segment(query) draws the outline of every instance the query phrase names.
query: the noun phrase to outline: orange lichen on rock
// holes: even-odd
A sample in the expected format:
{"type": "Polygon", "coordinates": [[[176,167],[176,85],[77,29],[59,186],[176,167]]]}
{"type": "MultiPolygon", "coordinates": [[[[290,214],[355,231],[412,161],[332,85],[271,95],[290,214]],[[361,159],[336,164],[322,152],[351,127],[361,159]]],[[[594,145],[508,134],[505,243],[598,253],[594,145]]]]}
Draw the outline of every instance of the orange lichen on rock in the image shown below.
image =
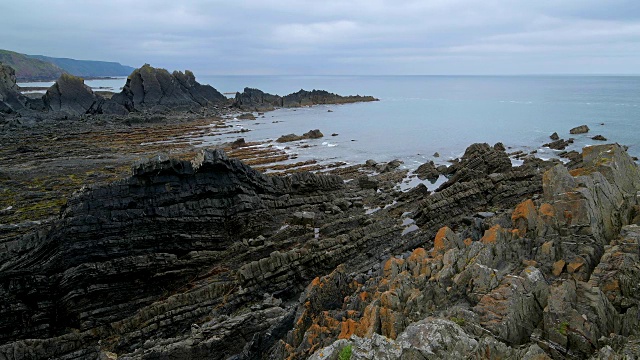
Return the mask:
{"type": "Polygon", "coordinates": [[[504,229],[499,225],[495,225],[489,229],[485,231],[484,236],[479,240],[483,243],[486,244],[490,243],[494,243],[497,241],[498,233],[504,229]]]}
{"type": "Polygon", "coordinates": [[[618,292],[620,291],[620,287],[619,280],[617,279],[612,279],[612,280],[605,282],[601,287],[601,288],[603,292],[618,292]]]}
{"type": "Polygon", "coordinates": [[[380,326],[379,306],[372,304],[367,305],[364,311],[363,315],[357,325],[355,331],[355,335],[362,337],[369,337],[373,335],[373,333],[377,333],[380,326]]]}
{"type": "Polygon", "coordinates": [[[572,274],[580,270],[585,264],[585,260],[581,257],[576,257],[573,261],[568,264],[567,265],[567,271],[572,274]]]}
{"type": "Polygon", "coordinates": [[[517,205],[513,212],[511,218],[514,229],[518,229],[519,236],[524,236],[528,230],[535,228],[536,220],[538,216],[534,203],[531,199],[528,199],[517,205]]]}
{"type": "Polygon", "coordinates": [[[557,277],[558,276],[561,274],[564,268],[566,263],[563,259],[554,262],[552,269],[552,274],[557,277]]]}
{"type": "Polygon", "coordinates": [[[339,335],[338,334],[338,339],[349,339],[355,332],[357,323],[353,320],[352,319],[348,319],[345,321],[341,322],[341,331],[339,335]]]}
{"type": "Polygon", "coordinates": [[[466,246],[470,246],[472,243],[473,242],[471,238],[467,238],[463,240],[463,242],[466,246]]]}
{"type": "Polygon", "coordinates": [[[425,258],[427,257],[427,251],[423,248],[416,248],[411,254],[408,259],[409,261],[416,262],[420,261],[425,258]]]}
{"type": "Polygon", "coordinates": [[[555,215],[555,211],[554,207],[550,204],[546,203],[542,203],[539,209],[539,214],[543,216],[550,217],[554,217],[555,215]]]}
{"type": "Polygon", "coordinates": [[[574,177],[579,176],[586,175],[586,170],[583,168],[577,168],[575,169],[569,170],[569,174],[573,176],[574,177]]]}
{"type": "Polygon", "coordinates": [[[398,273],[402,271],[405,260],[393,257],[392,256],[385,264],[383,269],[384,275],[384,276],[388,278],[396,276],[398,273]]]}
{"type": "Polygon", "coordinates": [[[397,332],[396,325],[398,321],[398,314],[394,311],[390,309],[386,308],[380,308],[380,322],[381,334],[386,337],[395,340],[398,334],[397,332]]]}
{"type": "Polygon", "coordinates": [[[434,245],[432,255],[434,256],[438,253],[443,252],[447,249],[445,249],[445,244],[444,240],[446,236],[449,229],[449,228],[445,226],[446,227],[441,227],[438,231],[434,239],[434,245]]]}

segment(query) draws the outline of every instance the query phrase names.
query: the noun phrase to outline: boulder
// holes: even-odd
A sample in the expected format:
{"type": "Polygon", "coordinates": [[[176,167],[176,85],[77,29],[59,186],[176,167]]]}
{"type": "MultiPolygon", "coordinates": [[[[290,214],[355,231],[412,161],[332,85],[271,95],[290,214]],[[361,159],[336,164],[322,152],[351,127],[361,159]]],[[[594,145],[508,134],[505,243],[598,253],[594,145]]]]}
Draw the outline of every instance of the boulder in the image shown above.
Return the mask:
{"type": "Polygon", "coordinates": [[[560,139],[558,134],[556,133],[558,132],[554,132],[551,136],[550,134],[550,139],[554,141],[556,141],[560,139]]]}
{"type": "Polygon", "coordinates": [[[586,125],[581,125],[576,127],[575,127],[570,130],[570,134],[583,134],[589,132],[590,128],[586,125]]]}
{"type": "Polygon", "coordinates": [[[601,135],[597,135],[591,138],[592,140],[603,141],[607,141],[607,139],[603,136],[601,135]]]}
{"type": "Polygon", "coordinates": [[[414,172],[421,181],[426,179],[431,182],[435,182],[438,178],[440,174],[435,165],[433,161],[428,162],[423,164],[418,167],[414,172]]]}

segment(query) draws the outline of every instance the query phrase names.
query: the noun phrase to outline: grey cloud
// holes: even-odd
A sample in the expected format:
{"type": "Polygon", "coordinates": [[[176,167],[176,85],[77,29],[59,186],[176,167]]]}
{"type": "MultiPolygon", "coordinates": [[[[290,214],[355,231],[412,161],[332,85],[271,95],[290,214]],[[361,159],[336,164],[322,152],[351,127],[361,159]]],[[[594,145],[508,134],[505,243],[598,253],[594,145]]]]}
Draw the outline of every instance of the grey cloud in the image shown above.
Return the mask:
{"type": "Polygon", "coordinates": [[[147,63],[172,69],[190,68],[200,74],[315,74],[474,73],[635,72],[632,57],[637,56],[640,45],[640,12],[635,2],[616,0],[605,2],[593,0],[539,1],[457,0],[409,1],[365,0],[343,1],[246,0],[241,2],[196,0],[190,1],[119,0],[104,2],[72,0],[7,0],[0,4],[0,13],[9,14],[0,25],[3,38],[2,47],[26,53],[117,61],[136,66],[147,63]]]}

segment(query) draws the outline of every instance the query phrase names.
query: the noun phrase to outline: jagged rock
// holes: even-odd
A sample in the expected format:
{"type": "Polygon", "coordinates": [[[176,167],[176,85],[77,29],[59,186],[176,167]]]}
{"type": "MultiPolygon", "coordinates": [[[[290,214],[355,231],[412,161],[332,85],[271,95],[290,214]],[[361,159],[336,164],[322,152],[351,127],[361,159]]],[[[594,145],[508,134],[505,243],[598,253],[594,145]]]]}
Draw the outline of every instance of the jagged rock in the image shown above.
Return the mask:
{"type": "Polygon", "coordinates": [[[234,106],[244,110],[257,111],[269,111],[273,110],[277,107],[282,107],[282,100],[279,96],[266,93],[258,89],[248,88],[244,88],[243,93],[236,93],[234,102],[234,106]]]}
{"type": "Polygon", "coordinates": [[[277,107],[290,108],[323,104],[338,104],[373,101],[378,100],[370,96],[341,96],[322,90],[307,91],[303,90],[287,95],[283,97],[262,92],[261,90],[249,88],[245,88],[242,94],[237,92],[233,106],[244,110],[261,111],[265,111],[272,110],[277,107]]]}
{"type": "Polygon", "coordinates": [[[563,150],[568,146],[573,143],[573,139],[566,140],[562,139],[558,139],[550,143],[543,144],[543,146],[545,146],[555,150],[563,150]]]}
{"type": "Polygon", "coordinates": [[[266,176],[216,150],[203,151],[191,162],[161,156],[134,164],[132,177],[111,184],[91,187],[75,194],[50,228],[0,243],[0,328],[0,338],[0,358],[62,359],[112,357],[127,359],[166,358],[298,359],[303,358],[334,359],[347,345],[352,347],[352,358],[495,358],[537,359],[634,354],[639,319],[638,226],[628,224],[638,215],[639,168],[618,144],[584,148],[580,167],[569,171],[560,164],[540,173],[545,166],[502,167],[502,154],[486,155],[496,149],[476,145],[457,165],[478,169],[478,178],[462,180],[432,194],[420,187],[404,193],[367,191],[336,176],[301,173],[285,177],[266,176]],[[406,233],[399,223],[414,219],[417,231],[406,233]],[[313,213],[313,223],[294,224],[293,218],[308,219],[303,212],[313,213]],[[379,211],[364,213],[363,202],[379,211]]]}
{"type": "Polygon", "coordinates": [[[558,134],[556,133],[558,132],[554,132],[551,136],[550,134],[550,139],[554,141],[556,141],[560,139],[558,134]]]}
{"type": "Polygon", "coordinates": [[[286,108],[308,106],[319,104],[339,104],[370,101],[375,101],[378,100],[370,96],[362,96],[358,95],[352,96],[342,96],[322,90],[314,90],[310,91],[300,90],[301,91],[287,95],[282,98],[282,106],[286,108]]]}
{"type": "Polygon", "coordinates": [[[73,115],[78,115],[90,113],[96,113],[104,101],[102,97],[96,95],[89,86],[85,85],[83,79],[69,74],[62,74],[58,80],[47,90],[43,98],[45,106],[52,111],[61,111],[73,115]]]}
{"type": "Polygon", "coordinates": [[[173,110],[185,110],[227,103],[227,98],[209,85],[202,85],[197,82],[193,73],[187,70],[183,73],[175,70],[172,74],[164,69],[154,68],[146,64],[132,72],[121,92],[112,96],[111,101],[123,106],[129,111],[138,111],[150,109],[158,105],[168,106],[173,110]]]}
{"type": "Polygon", "coordinates": [[[280,137],[275,141],[281,143],[303,140],[306,139],[315,139],[320,138],[324,136],[320,130],[318,129],[314,129],[316,130],[311,130],[304,134],[300,136],[293,134],[284,135],[280,137]]]}
{"type": "Polygon", "coordinates": [[[465,151],[463,156],[458,163],[453,163],[447,170],[447,174],[451,176],[445,183],[441,185],[439,189],[443,190],[457,182],[462,182],[482,178],[490,174],[504,172],[511,168],[511,162],[506,152],[494,149],[485,143],[477,143],[469,146],[465,151]]]}
{"type": "Polygon", "coordinates": [[[588,126],[586,125],[580,125],[582,126],[575,127],[570,130],[570,134],[582,134],[586,133],[590,130],[588,126]]]}
{"type": "Polygon", "coordinates": [[[11,66],[0,64],[0,113],[12,113],[27,108],[28,99],[20,93],[19,89],[16,83],[16,78],[15,71],[11,66]]]}
{"type": "Polygon", "coordinates": [[[426,179],[432,182],[436,181],[440,175],[433,161],[430,161],[419,166],[414,172],[421,181],[426,179]]]}
{"type": "Polygon", "coordinates": [[[597,135],[591,138],[592,140],[603,141],[607,141],[607,139],[603,136],[601,135],[597,135]]]}

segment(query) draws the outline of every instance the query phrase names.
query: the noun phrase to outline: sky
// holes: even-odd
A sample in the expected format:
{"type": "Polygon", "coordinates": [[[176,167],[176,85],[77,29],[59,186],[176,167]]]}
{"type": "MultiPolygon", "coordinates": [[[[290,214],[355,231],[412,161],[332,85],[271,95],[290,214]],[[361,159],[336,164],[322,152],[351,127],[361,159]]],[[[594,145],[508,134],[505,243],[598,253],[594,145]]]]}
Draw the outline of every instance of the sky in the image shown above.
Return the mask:
{"type": "Polygon", "coordinates": [[[171,70],[189,69],[201,75],[365,75],[467,74],[478,75],[501,74],[638,74],[640,62],[640,1],[605,0],[392,0],[298,0],[135,0],[1,0],[0,48],[23,53],[91,60],[116,61],[136,68],[146,63],[171,70]]]}

